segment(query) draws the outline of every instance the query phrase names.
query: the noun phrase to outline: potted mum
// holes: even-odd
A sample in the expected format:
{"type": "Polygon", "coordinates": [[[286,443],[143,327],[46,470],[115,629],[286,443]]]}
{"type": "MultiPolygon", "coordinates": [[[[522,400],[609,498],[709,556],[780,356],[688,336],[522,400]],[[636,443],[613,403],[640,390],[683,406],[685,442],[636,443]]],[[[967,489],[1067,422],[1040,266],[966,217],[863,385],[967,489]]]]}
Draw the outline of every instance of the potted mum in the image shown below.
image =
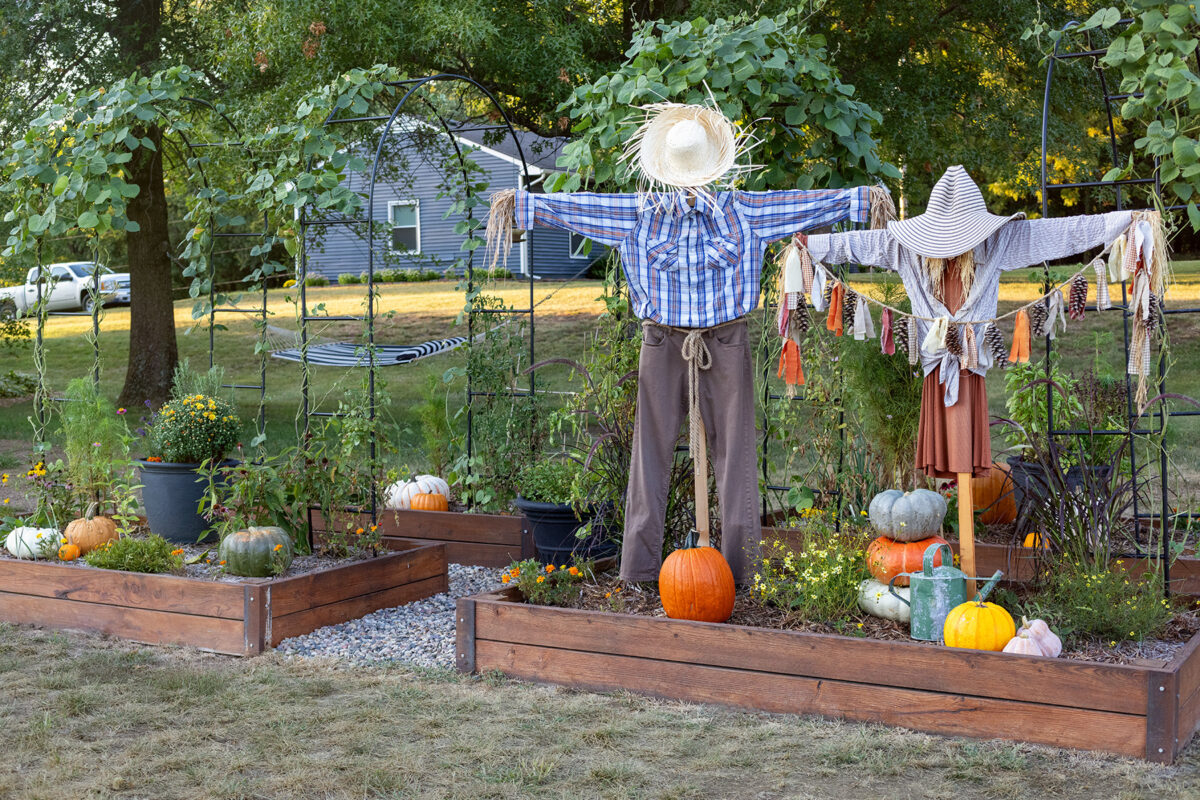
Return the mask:
{"type": "Polygon", "coordinates": [[[148,525],[153,532],[175,542],[193,542],[202,540],[208,532],[209,524],[199,511],[200,502],[210,487],[209,475],[202,469],[202,462],[220,463],[239,440],[240,421],[232,404],[225,399],[205,394],[192,393],[175,397],[160,408],[151,421],[147,436],[150,455],[138,462],[148,525]]]}
{"type": "Polygon", "coordinates": [[[581,471],[580,466],[570,460],[542,459],[522,469],[517,480],[519,494],[515,503],[529,522],[536,550],[540,558],[548,563],[566,564],[573,554],[594,558],[610,555],[615,552],[615,547],[607,540],[605,526],[595,524],[596,508],[572,505],[574,485],[581,471]]]}

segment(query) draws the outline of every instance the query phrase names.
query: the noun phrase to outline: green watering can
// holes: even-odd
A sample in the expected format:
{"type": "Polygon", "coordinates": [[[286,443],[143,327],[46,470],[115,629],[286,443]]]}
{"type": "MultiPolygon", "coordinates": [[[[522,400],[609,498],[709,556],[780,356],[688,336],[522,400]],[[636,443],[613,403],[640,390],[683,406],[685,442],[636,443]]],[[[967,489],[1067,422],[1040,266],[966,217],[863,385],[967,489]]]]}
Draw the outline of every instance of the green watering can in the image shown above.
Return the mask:
{"type": "MultiPolygon", "coordinates": [[[[966,574],[953,566],[953,555],[948,545],[934,542],[924,551],[922,571],[897,575],[889,583],[889,592],[911,607],[910,635],[915,639],[937,641],[942,638],[945,619],[952,609],[966,602],[966,574]],[[905,599],[895,590],[894,583],[897,578],[906,576],[910,578],[910,599],[905,599]],[[940,550],[942,554],[941,566],[933,566],[934,559],[940,550]]],[[[998,569],[976,595],[981,602],[1003,575],[998,569]]]]}

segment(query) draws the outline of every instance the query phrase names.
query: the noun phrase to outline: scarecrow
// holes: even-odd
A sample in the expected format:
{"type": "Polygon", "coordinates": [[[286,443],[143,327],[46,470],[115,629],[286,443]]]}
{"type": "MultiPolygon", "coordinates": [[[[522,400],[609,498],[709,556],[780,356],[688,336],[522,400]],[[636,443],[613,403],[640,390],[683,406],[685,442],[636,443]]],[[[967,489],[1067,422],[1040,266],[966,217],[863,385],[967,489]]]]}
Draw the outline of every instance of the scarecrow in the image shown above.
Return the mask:
{"type": "Polygon", "coordinates": [[[689,415],[689,443],[697,467],[697,526],[702,544],[707,544],[707,447],[711,444],[722,520],[721,550],[738,584],[747,581],[757,563],[761,530],[751,346],[744,317],[759,304],[761,265],[768,244],[799,231],[846,221],[884,223],[893,206],[883,187],[753,192],[731,190],[731,181],[754,166],[739,161],[754,143],[714,106],[661,103],[642,108],[645,114],[622,157],[638,175],[637,194],[500,192],[492,197],[487,236],[493,266],[510,245],[513,226],[524,231],[538,225],[568,230],[618,250],[627,278],[633,312],[643,321],[637,406],[620,574],[625,581],[653,581],[659,576],[669,476],[683,417],[689,415]]]}
{"type": "MultiPolygon", "coordinates": [[[[985,376],[990,366],[1027,359],[1032,335],[1053,336],[1060,322],[1065,325],[1063,293],[1057,289],[1017,311],[1012,351],[1006,354],[996,318],[1001,273],[1077,254],[1102,245],[1107,249],[1118,240],[1125,243],[1121,266],[1112,274],[1117,279],[1133,279],[1135,365],[1131,358],[1130,371],[1144,377],[1149,343],[1145,332],[1151,315],[1137,312],[1162,294],[1167,266],[1158,212],[1119,212],[1027,221],[1021,213],[1003,217],[989,213],[979,189],[962,166],[951,166],[933,187],[926,212],[908,219],[888,222],[885,229],[810,236],[800,244],[817,273],[813,283],[822,283],[822,264],[853,263],[897,271],[912,305],[911,316],[886,307],[881,320],[883,349],[905,347],[912,363],[922,362],[924,377],[915,466],[934,478],[958,478],[960,537],[965,572],[974,575],[972,527],[971,478],[986,476],[992,464],[985,376]],[[1139,356],[1145,343],[1145,362],[1139,356]]],[[[1081,316],[1087,293],[1086,271],[1096,271],[1098,307],[1109,306],[1104,264],[1099,258],[1070,280],[1070,314],[1081,316]]],[[[848,304],[845,286],[833,280],[833,291],[813,289],[814,304],[820,306],[826,294],[830,305],[848,304]]],[[[865,297],[857,296],[851,313],[855,330],[873,328],[865,297]]]]}

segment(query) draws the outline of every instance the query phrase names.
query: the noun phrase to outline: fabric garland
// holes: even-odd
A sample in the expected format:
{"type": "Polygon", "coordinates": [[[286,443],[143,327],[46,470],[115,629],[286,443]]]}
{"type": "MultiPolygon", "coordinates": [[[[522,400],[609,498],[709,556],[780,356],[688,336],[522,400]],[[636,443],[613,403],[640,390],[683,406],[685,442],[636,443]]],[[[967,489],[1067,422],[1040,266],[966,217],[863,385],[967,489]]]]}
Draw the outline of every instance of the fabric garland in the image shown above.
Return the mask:
{"type": "Polygon", "coordinates": [[[1047,300],[1047,318],[1044,324],[1043,335],[1047,336],[1050,340],[1054,340],[1059,326],[1064,332],[1066,328],[1066,317],[1064,311],[1064,297],[1061,291],[1052,291],[1047,300]]]}
{"type": "Polygon", "coordinates": [[[921,344],[921,351],[926,354],[932,356],[944,349],[946,345],[946,341],[949,325],[949,317],[945,316],[938,318],[930,327],[924,339],[921,344]]]}
{"type": "Polygon", "coordinates": [[[831,281],[831,288],[829,293],[828,306],[828,311],[826,319],[826,329],[835,333],[836,336],[843,336],[843,319],[842,310],[843,288],[840,283],[834,284],[831,281]]]}
{"type": "Polygon", "coordinates": [[[890,309],[886,308],[881,311],[880,328],[881,352],[886,355],[894,355],[896,351],[896,344],[894,340],[892,321],[892,313],[890,309]]]}
{"type": "Polygon", "coordinates": [[[786,390],[789,397],[794,397],[796,393],[796,387],[805,383],[801,360],[799,347],[795,341],[789,338],[784,341],[777,372],[777,377],[783,377],[786,385],[786,390]]]}
{"type": "Polygon", "coordinates": [[[1030,357],[1031,341],[1031,323],[1030,316],[1024,309],[1017,313],[1012,344],[1007,361],[1011,363],[1027,363],[1030,357]]]}
{"type": "Polygon", "coordinates": [[[1112,305],[1106,273],[1106,265],[1103,258],[1098,257],[1092,261],[1092,266],[1096,276],[1097,301],[1096,299],[1097,310],[1100,311],[1111,309],[1112,305]]]}
{"type": "Polygon", "coordinates": [[[911,317],[908,317],[903,321],[906,325],[906,348],[908,356],[908,361],[910,365],[914,366],[918,364],[920,360],[919,343],[919,332],[917,320],[911,317]]]}
{"type": "Polygon", "coordinates": [[[872,317],[866,301],[861,295],[858,295],[853,325],[853,330],[854,338],[858,341],[862,341],[875,338],[876,333],[872,317]]]}
{"type": "Polygon", "coordinates": [[[963,326],[962,334],[964,355],[964,366],[968,369],[975,369],[979,368],[979,353],[974,326],[969,324],[963,326]]]}

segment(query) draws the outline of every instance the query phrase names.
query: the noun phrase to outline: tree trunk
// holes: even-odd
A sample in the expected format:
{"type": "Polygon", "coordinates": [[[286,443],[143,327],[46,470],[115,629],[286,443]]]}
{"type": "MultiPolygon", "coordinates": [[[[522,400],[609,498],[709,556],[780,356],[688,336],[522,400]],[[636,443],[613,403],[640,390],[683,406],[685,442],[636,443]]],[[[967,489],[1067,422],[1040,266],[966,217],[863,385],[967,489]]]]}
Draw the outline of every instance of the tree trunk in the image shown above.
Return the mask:
{"type": "Polygon", "coordinates": [[[120,406],[138,408],[147,400],[156,408],[169,398],[172,375],[178,359],[172,288],[167,206],[163,181],[163,165],[161,149],[162,130],[156,126],[135,135],[148,137],[158,149],[138,148],[130,165],[130,175],[142,191],[128,205],[128,218],[141,226],[139,231],[126,234],[130,279],[130,346],[126,380],[119,399],[120,406]]]}
{"type": "MultiPolygon", "coordinates": [[[[126,378],[119,400],[121,406],[135,408],[148,401],[155,407],[169,399],[172,375],[178,359],[172,290],[167,204],[163,178],[162,131],[157,125],[135,133],[150,139],[157,149],[137,148],[129,165],[129,176],[140,188],[139,194],[128,203],[128,218],[138,224],[140,231],[125,234],[130,277],[130,349],[126,378]]],[[[117,0],[114,31],[130,71],[148,72],[161,55],[161,22],[162,0],[117,0]]]]}

